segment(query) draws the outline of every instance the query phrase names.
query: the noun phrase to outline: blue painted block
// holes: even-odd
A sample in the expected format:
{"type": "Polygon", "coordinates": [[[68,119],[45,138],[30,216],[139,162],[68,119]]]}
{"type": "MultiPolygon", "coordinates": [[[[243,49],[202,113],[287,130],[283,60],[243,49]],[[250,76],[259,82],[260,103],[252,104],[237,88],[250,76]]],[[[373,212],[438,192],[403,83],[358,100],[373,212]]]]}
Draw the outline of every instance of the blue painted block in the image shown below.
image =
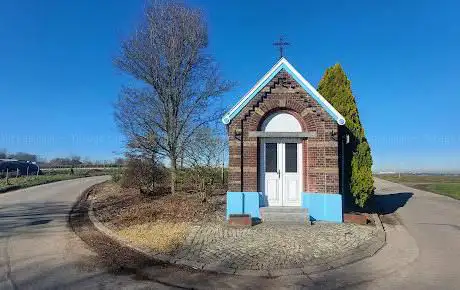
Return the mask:
{"type": "Polygon", "coordinates": [[[343,221],[342,202],[342,196],[339,194],[310,193],[309,193],[302,193],[302,207],[307,208],[310,216],[310,220],[315,221],[325,221],[341,223],[343,221]]]}
{"type": "Polygon", "coordinates": [[[325,220],[340,223],[343,221],[342,197],[340,194],[325,194],[325,220]]]}
{"type": "Polygon", "coordinates": [[[243,193],[241,192],[227,192],[227,202],[226,215],[228,220],[230,214],[242,214],[243,212],[243,193]]]}
{"type": "Polygon", "coordinates": [[[322,220],[323,216],[324,208],[323,204],[324,204],[323,194],[311,193],[303,193],[302,200],[302,207],[307,208],[310,216],[310,221],[322,220]]]}
{"type": "Polygon", "coordinates": [[[261,205],[261,193],[257,192],[244,192],[243,195],[243,212],[246,214],[250,214],[252,218],[260,218],[260,213],[259,209],[261,205]]]}
{"type": "Polygon", "coordinates": [[[250,214],[252,218],[260,218],[260,213],[259,209],[263,204],[263,200],[261,192],[227,192],[227,206],[226,215],[228,220],[230,214],[250,214]]]}

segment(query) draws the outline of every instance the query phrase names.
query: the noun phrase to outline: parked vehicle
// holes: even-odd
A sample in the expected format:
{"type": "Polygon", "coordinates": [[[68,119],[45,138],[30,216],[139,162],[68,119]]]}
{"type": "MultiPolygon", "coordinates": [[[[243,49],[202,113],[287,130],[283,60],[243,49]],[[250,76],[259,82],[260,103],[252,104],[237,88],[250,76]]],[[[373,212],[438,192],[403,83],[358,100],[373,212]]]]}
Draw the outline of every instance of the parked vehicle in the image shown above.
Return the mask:
{"type": "Polygon", "coordinates": [[[15,176],[15,174],[18,174],[18,176],[22,176],[33,175],[42,174],[42,173],[38,165],[32,162],[28,161],[17,160],[9,159],[3,159],[1,160],[0,161],[0,176],[4,177],[5,176],[7,171],[9,172],[10,176],[15,176]]]}

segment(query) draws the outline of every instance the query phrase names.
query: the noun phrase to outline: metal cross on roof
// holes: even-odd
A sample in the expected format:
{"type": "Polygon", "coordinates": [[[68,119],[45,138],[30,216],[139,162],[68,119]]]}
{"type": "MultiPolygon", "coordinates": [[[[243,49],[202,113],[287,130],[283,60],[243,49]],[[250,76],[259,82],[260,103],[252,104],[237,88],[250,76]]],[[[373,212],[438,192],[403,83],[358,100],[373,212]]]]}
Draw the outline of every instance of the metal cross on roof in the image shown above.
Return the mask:
{"type": "Polygon", "coordinates": [[[285,46],[291,45],[288,42],[284,41],[283,37],[281,36],[279,40],[279,41],[273,43],[274,46],[278,46],[280,51],[280,58],[284,57],[283,56],[284,45],[285,46]]]}

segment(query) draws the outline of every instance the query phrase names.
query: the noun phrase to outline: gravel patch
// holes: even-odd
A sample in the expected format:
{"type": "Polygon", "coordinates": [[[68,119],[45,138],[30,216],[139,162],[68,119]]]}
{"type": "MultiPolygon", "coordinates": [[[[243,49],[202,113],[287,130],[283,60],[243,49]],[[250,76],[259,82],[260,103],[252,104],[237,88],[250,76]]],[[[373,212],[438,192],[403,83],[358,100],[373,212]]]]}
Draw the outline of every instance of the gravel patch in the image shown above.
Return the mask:
{"type": "Polygon", "coordinates": [[[271,273],[295,273],[306,267],[320,269],[324,266],[328,268],[350,262],[371,255],[375,252],[373,245],[381,246],[384,241],[377,228],[372,225],[317,223],[311,226],[296,224],[283,224],[263,223],[247,228],[236,228],[228,226],[223,219],[222,203],[202,203],[190,196],[172,196],[146,197],[132,191],[120,191],[119,187],[110,183],[95,189],[91,195],[96,218],[117,234],[137,245],[148,248],[153,254],[167,256],[167,261],[197,269],[208,269],[223,273],[271,273]]]}
{"type": "Polygon", "coordinates": [[[341,258],[345,254],[359,247],[377,236],[377,228],[352,224],[318,224],[311,226],[281,224],[262,224],[249,228],[231,228],[224,224],[210,223],[201,226],[187,238],[186,243],[175,253],[175,257],[179,259],[191,260],[205,264],[212,264],[224,267],[246,270],[267,270],[300,268],[306,265],[320,265],[326,262],[341,258]]]}

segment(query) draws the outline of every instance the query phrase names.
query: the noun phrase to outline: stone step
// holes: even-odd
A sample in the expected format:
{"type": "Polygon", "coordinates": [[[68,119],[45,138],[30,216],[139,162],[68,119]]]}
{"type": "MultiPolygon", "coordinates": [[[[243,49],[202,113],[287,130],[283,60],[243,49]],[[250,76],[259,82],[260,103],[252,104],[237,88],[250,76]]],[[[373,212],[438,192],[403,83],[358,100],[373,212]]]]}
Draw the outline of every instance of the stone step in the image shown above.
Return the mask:
{"type": "Polygon", "coordinates": [[[308,210],[306,208],[296,207],[260,207],[261,217],[263,222],[282,223],[308,224],[311,224],[309,220],[308,210]]]}
{"type": "Polygon", "coordinates": [[[308,209],[307,208],[303,208],[299,206],[288,206],[290,207],[284,206],[271,206],[267,207],[261,207],[259,211],[269,213],[273,212],[278,213],[278,212],[283,213],[303,213],[307,214],[308,213],[308,209]]]}

